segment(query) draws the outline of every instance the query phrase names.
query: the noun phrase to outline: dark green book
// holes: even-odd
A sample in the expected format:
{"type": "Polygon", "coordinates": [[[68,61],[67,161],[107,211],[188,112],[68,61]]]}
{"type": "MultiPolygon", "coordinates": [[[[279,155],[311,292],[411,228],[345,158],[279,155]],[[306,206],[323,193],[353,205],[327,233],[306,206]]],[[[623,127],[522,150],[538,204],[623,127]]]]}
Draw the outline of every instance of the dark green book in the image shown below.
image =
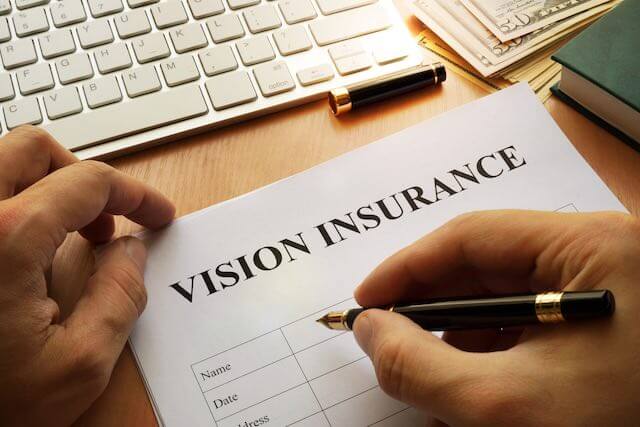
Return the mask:
{"type": "Polygon", "coordinates": [[[563,65],[561,80],[555,91],[569,98],[576,104],[589,112],[588,117],[596,116],[602,121],[636,142],[640,142],[640,0],[624,0],[623,2],[559,50],[552,58],[563,65]]]}

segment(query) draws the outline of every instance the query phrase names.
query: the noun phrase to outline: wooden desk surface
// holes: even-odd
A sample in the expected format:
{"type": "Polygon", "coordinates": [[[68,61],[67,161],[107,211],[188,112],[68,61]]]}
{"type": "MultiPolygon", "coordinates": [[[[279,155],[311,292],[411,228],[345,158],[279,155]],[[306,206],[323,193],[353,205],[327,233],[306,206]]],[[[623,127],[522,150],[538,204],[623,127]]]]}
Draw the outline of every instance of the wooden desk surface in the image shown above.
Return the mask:
{"type": "MultiPolygon", "coordinates": [[[[240,195],[303,170],[485,95],[484,91],[451,72],[442,87],[412,94],[349,114],[337,119],[330,114],[327,103],[323,100],[219,130],[186,139],[109,162],[115,167],[156,187],[175,202],[179,216],[240,195]]],[[[631,213],[640,214],[640,154],[636,152],[559,101],[552,98],[545,104],[548,110],[570,140],[631,213]]],[[[79,420],[77,425],[122,426],[156,426],[155,418],[131,352],[127,346],[118,363],[108,389],[79,420]]],[[[74,235],[65,244],[60,259],[86,260],[82,274],[54,268],[54,277],[68,277],[79,283],[89,274],[91,256],[88,245],[74,235]]],[[[119,235],[138,230],[133,224],[119,219],[117,229],[119,235]]],[[[407,23],[415,35],[422,26],[415,18],[408,17],[407,23]]]]}

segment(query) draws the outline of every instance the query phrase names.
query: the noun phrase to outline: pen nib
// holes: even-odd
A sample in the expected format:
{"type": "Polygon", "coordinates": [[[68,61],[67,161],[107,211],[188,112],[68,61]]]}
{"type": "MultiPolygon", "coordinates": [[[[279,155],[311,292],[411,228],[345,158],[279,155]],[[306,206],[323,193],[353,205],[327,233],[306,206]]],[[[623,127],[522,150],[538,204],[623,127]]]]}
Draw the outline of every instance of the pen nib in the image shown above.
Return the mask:
{"type": "Polygon", "coordinates": [[[326,327],[330,329],[331,329],[329,323],[329,319],[328,315],[324,315],[324,316],[316,320],[316,322],[323,324],[326,327]]]}
{"type": "Polygon", "coordinates": [[[344,312],[340,311],[333,311],[328,313],[322,317],[316,320],[317,322],[322,324],[326,327],[333,330],[345,330],[349,329],[344,322],[344,312]]]}

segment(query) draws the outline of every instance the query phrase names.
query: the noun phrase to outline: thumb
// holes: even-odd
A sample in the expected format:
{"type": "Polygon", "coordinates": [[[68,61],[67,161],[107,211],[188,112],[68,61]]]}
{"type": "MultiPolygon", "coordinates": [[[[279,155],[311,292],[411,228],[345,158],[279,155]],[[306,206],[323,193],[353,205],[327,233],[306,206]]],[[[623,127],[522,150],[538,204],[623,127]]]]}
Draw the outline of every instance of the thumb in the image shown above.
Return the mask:
{"type": "Polygon", "coordinates": [[[86,362],[79,365],[89,367],[97,377],[106,377],[107,381],[133,327],[134,323],[144,309],[146,302],[146,293],[143,276],[146,259],[146,248],[140,240],[132,237],[124,237],[114,241],[99,252],[96,257],[96,270],[90,278],[81,297],[74,310],[64,324],[68,336],[80,350],[79,359],[86,362]]]}
{"type": "Polygon", "coordinates": [[[449,345],[431,333],[422,329],[407,318],[396,313],[375,309],[365,311],[357,317],[353,329],[357,342],[372,361],[380,386],[388,395],[418,408],[450,424],[467,424],[471,421],[477,421],[478,415],[493,407],[496,379],[502,371],[501,357],[494,354],[489,361],[489,354],[479,354],[463,352],[449,345]]]}
{"type": "Polygon", "coordinates": [[[99,333],[105,342],[105,348],[109,342],[109,351],[117,358],[126,341],[135,321],[146,307],[146,291],[144,285],[144,271],[146,260],[146,249],[144,245],[139,239],[127,236],[116,240],[99,251],[96,258],[96,268],[94,274],[90,277],[83,294],[67,323],[68,328],[75,329],[79,333],[99,333]]]}
{"type": "Polygon", "coordinates": [[[146,305],[146,294],[143,282],[143,274],[146,258],[146,249],[140,240],[130,237],[116,240],[101,250],[97,256],[95,273],[89,278],[82,295],[69,317],[60,325],[52,324],[45,349],[42,354],[45,366],[53,368],[43,374],[42,381],[51,392],[41,399],[40,405],[45,413],[49,410],[64,414],[64,418],[55,420],[58,425],[70,425],[104,390],[108,384],[116,362],[125,344],[135,321],[146,305]]]}

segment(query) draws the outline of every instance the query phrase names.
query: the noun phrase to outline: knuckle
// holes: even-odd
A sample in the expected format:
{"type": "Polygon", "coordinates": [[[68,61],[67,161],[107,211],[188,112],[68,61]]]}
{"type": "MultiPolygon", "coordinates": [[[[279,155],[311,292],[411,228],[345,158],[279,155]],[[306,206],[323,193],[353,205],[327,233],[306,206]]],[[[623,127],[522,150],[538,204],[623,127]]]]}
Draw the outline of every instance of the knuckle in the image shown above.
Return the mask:
{"type": "Polygon", "coordinates": [[[3,238],[11,234],[18,229],[23,222],[25,217],[22,211],[14,200],[6,201],[0,204],[0,238],[3,238]]]}
{"type": "Polygon", "coordinates": [[[619,212],[611,212],[605,212],[600,215],[604,226],[611,230],[615,230],[624,234],[631,233],[638,235],[640,232],[640,220],[632,215],[619,212]]]}
{"type": "Polygon", "coordinates": [[[23,125],[11,131],[11,133],[17,140],[25,140],[32,144],[34,144],[42,151],[47,151],[52,146],[58,144],[56,140],[46,131],[40,127],[29,125],[23,125]]]}
{"type": "Polygon", "coordinates": [[[483,217],[482,213],[475,211],[471,211],[459,215],[455,217],[444,225],[448,231],[461,232],[461,230],[468,229],[476,225],[483,217]]]}
{"type": "Polygon", "coordinates": [[[63,236],[56,236],[52,233],[40,233],[34,230],[49,229],[46,225],[50,222],[50,216],[46,210],[34,204],[26,202],[23,198],[17,197],[0,203],[0,242],[0,256],[6,260],[11,260],[14,268],[33,266],[35,261],[47,262],[47,252],[54,250],[57,242],[63,236]],[[36,238],[40,245],[33,245],[26,243],[36,238]]]}
{"type": "Polygon", "coordinates": [[[93,160],[86,160],[76,164],[76,167],[83,172],[90,175],[94,176],[99,179],[103,180],[109,177],[113,173],[114,169],[108,165],[102,162],[93,160]]]}
{"type": "Polygon", "coordinates": [[[479,400],[476,404],[476,413],[481,419],[488,420],[498,420],[502,418],[507,414],[515,414],[513,413],[519,409],[515,406],[515,399],[502,393],[500,384],[487,384],[486,386],[482,387],[477,391],[476,395],[479,400]]]}
{"type": "Polygon", "coordinates": [[[534,397],[542,394],[533,392],[535,384],[524,384],[521,378],[507,375],[495,374],[490,377],[478,379],[464,388],[466,396],[458,396],[457,400],[462,402],[470,407],[480,420],[496,422],[501,425],[529,425],[532,413],[540,409],[536,403],[541,399],[534,397]]]}
{"type": "Polygon", "coordinates": [[[591,233],[585,233],[588,237],[585,245],[589,245],[592,249],[592,253],[600,261],[600,265],[604,266],[611,265],[611,260],[616,260],[615,265],[622,267],[635,264],[635,260],[640,254],[640,220],[632,215],[619,212],[606,212],[602,213],[598,213],[596,222],[588,225],[592,229],[591,233]],[[630,262],[620,262],[628,258],[630,262]]]}

